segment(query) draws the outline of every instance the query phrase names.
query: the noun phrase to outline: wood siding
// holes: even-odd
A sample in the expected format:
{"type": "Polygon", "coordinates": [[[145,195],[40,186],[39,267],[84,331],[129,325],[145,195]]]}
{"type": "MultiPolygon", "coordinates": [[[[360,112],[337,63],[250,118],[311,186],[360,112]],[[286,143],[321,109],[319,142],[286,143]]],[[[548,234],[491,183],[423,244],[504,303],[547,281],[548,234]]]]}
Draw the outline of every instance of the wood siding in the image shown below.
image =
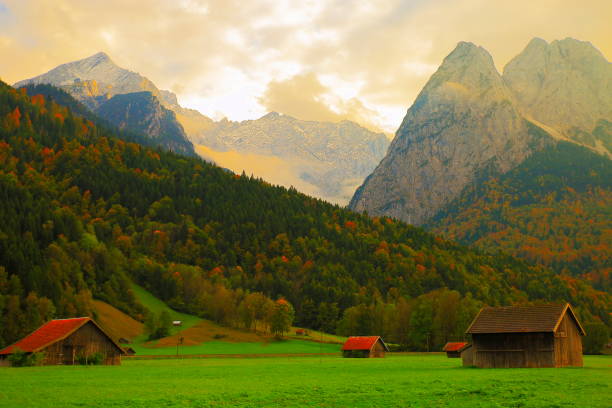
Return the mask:
{"type": "Polygon", "coordinates": [[[470,367],[474,365],[473,362],[473,346],[469,346],[461,352],[462,364],[462,365],[466,367],[470,367]]]}
{"type": "Polygon", "coordinates": [[[555,367],[576,366],[583,367],[582,346],[582,339],[578,328],[572,317],[566,312],[554,334],[554,353],[555,367]]]}
{"type": "Polygon", "coordinates": [[[493,333],[491,334],[473,334],[473,365],[478,367],[487,368],[544,367],[555,367],[554,352],[554,340],[553,333],[493,333]]]}
{"type": "Polygon", "coordinates": [[[370,349],[369,357],[372,358],[384,358],[385,356],[385,351],[384,347],[380,341],[377,341],[373,346],[371,350],[370,349]]]}
{"type": "Polygon", "coordinates": [[[447,351],[446,353],[448,358],[460,358],[461,356],[461,352],[459,351],[447,351]]]}
{"type": "Polygon", "coordinates": [[[67,365],[78,364],[78,358],[81,356],[90,356],[95,353],[101,353],[104,357],[102,364],[109,365],[119,365],[121,362],[121,356],[120,352],[107,336],[100,331],[92,322],[88,322],[67,337],[49,346],[42,350],[45,354],[44,365],[67,365]]]}

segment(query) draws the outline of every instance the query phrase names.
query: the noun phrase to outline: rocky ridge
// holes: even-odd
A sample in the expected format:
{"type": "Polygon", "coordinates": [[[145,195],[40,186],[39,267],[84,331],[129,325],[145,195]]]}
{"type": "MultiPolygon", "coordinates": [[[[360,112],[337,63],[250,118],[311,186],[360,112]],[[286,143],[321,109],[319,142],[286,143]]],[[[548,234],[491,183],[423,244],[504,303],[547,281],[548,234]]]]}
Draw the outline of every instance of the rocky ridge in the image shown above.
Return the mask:
{"type": "Polygon", "coordinates": [[[414,224],[423,224],[460,194],[467,185],[490,174],[502,174],[515,167],[532,154],[559,139],[570,140],[606,155],[610,154],[612,110],[610,83],[612,75],[608,61],[588,43],[568,39],[548,44],[542,40],[533,40],[523,52],[507,65],[502,76],[495,68],[492,57],[481,47],[461,41],[430,79],[408,111],[384,159],[357,190],[350,203],[350,208],[376,215],[389,215],[414,224]]]}

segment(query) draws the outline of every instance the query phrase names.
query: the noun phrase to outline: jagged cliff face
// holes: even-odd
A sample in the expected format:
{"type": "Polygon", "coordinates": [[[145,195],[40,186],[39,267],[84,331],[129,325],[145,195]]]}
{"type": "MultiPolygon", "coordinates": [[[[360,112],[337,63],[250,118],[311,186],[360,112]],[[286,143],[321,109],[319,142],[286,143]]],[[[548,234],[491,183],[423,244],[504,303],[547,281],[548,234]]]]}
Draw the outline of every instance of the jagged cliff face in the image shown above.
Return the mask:
{"type": "Polygon", "coordinates": [[[183,117],[190,118],[192,122],[202,121],[206,123],[210,120],[198,112],[182,108],[178,103],[176,95],[168,91],[159,90],[151,81],[137,73],[118,67],[106,54],[101,52],[85,59],[61,65],[42,75],[15,83],[15,88],[33,84],[50,84],[65,90],[95,113],[121,128],[145,134],[156,144],[178,153],[194,155],[193,147],[178,119],[183,117]],[[130,109],[130,111],[120,112],[119,107],[130,109]],[[136,111],[141,116],[136,118],[136,111]]]}
{"type": "Polygon", "coordinates": [[[183,130],[176,120],[174,112],[166,108],[148,91],[116,95],[100,106],[96,113],[102,118],[116,125],[121,129],[127,129],[148,135],[154,142],[158,141],[170,150],[178,153],[187,154],[193,154],[193,145],[185,139],[183,130]]]}
{"type": "Polygon", "coordinates": [[[533,40],[523,53],[507,64],[503,78],[497,71],[489,54],[482,48],[469,43],[460,43],[431,78],[408,111],[384,159],[356,192],[350,204],[351,209],[377,215],[389,215],[414,224],[423,224],[458,196],[467,185],[491,172],[504,173],[518,165],[533,152],[553,143],[555,139],[571,140],[606,155],[610,141],[610,65],[600,53],[589,44],[569,39],[548,44],[542,40],[533,40]]]}
{"type": "Polygon", "coordinates": [[[490,56],[484,49],[469,43],[460,43],[431,78],[408,111],[385,158],[357,191],[350,204],[351,208],[361,212],[365,210],[374,215],[389,215],[416,224],[421,224],[457,195],[479,172],[487,167],[494,166],[501,171],[506,171],[524,159],[531,151],[534,140],[530,137],[528,125],[522,117],[512,94],[505,85],[490,56]]]}
{"type": "MultiPolygon", "coordinates": [[[[347,204],[355,188],[374,168],[385,154],[389,142],[385,134],[372,132],[350,121],[343,121],[338,123],[306,121],[272,112],[259,119],[240,122],[224,120],[215,123],[213,127],[194,138],[194,143],[204,145],[218,154],[207,154],[220,165],[238,172],[244,170],[249,172],[248,161],[267,160],[270,171],[285,173],[283,178],[279,179],[272,177],[270,181],[288,186],[293,185],[299,188],[304,183],[308,183],[310,187],[306,192],[337,203],[347,204]],[[224,160],[230,152],[244,155],[244,168],[237,168],[224,160]],[[218,152],[229,152],[224,154],[218,152]]],[[[255,168],[254,174],[258,175],[255,168]]]]}
{"type": "Polygon", "coordinates": [[[509,62],[504,69],[503,79],[516,97],[525,116],[548,129],[553,136],[569,139],[606,155],[612,152],[610,134],[606,136],[593,130],[603,121],[612,121],[612,66],[601,53],[589,43],[569,38],[559,41],[548,42],[537,38],[532,40],[523,52],[509,62]]]}

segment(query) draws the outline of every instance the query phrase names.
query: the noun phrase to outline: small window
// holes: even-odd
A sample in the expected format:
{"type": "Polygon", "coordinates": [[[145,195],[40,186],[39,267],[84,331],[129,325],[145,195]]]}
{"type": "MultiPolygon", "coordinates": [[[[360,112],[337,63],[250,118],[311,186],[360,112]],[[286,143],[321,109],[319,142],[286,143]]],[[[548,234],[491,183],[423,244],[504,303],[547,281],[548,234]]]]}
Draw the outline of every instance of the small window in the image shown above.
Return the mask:
{"type": "Polygon", "coordinates": [[[556,333],[555,336],[556,337],[564,338],[568,336],[567,335],[565,331],[560,331],[556,333]]]}

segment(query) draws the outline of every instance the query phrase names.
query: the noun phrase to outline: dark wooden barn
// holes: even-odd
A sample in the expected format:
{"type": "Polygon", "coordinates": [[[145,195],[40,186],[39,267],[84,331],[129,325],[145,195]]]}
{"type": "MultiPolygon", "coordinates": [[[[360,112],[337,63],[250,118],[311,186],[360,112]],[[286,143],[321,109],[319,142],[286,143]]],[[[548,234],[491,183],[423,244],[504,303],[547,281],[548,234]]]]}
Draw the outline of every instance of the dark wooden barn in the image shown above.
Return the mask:
{"type": "Polygon", "coordinates": [[[462,351],[469,345],[467,342],[449,342],[444,346],[443,351],[446,352],[448,358],[460,358],[461,356],[462,351]]]}
{"type": "Polygon", "coordinates": [[[78,364],[79,360],[86,359],[98,353],[103,357],[102,364],[109,365],[119,365],[121,361],[121,355],[125,354],[124,350],[94,322],[90,317],[53,320],[45,324],[29,335],[12,345],[0,351],[0,361],[6,365],[8,356],[18,350],[29,353],[40,352],[44,353],[43,365],[69,365],[78,364]]]}
{"type": "Polygon", "coordinates": [[[569,304],[549,304],[536,306],[488,307],[482,308],[466,332],[472,336],[472,344],[471,353],[466,353],[472,360],[472,365],[485,368],[510,367],[549,367],[582,366],[582,337],[586,334],[569,304]]]}
{"type": "Polygon", "coordinates": [[[381,358],[385,356],[385,352],[390,351],[380,336],[371,336],[359,337],[349,337],[342,348],[343,356],[346,357],[377,358],[381,358]]]}

